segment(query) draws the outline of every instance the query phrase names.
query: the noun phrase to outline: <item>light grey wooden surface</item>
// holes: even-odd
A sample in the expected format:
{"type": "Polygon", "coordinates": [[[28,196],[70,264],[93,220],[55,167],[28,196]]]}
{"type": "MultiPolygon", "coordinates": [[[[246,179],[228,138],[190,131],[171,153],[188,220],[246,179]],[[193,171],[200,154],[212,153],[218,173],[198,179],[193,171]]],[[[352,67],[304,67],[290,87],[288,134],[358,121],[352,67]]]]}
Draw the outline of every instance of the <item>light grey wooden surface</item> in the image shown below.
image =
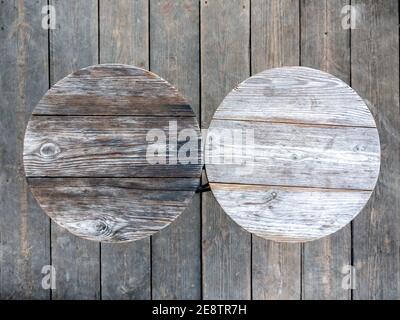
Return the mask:
{"type": "Polygon", "coordinates": [[[22,157],[22,147],[25,128],[30,113],[48,88],[47,31],[41,28],[41,16],[36,13],[41,6],[45,5],[47,1],[38,1],[24,2],[10,1],[1,4],[0,15],[0,123],[0,298],[5,299],[50,299],[50,292],[42,289],[41,285],[42,271],[43,265],[50,265],[50,245],[49,220],[39,207],[29,191],[24,175],[22,157]]]}
{"type": "Polygon", "coordinates": [[[376,190],[368,206],[355,221],[353,240],[354,262],[357,278],[354,293],[354,299],[400,299],[400,253],[399,249],[400,237],[399,223],[400,197],[400,150],[399,80],[399,31],[398,27],[399,15],[398,1],[353,1],[359,9],[358,28],[352,32],[351,50],[352,54],[352,86],[364,96],[377,120],[377,125],[379,129],[382,148],[382,160],[380,176],[376,190]]]}
{"type": "MultiPolygon", "coordinates": [[[[300,0],[275,0],[271,1],[257,0],[251,0],[251,73],[255,74],[270,68],[299,64],[300,52],[299,40],[300,36],[300,0]]],[[[252,235],[252,293],[253,299],[301,299],[301,244],[280,243],[267,240],[252,235]]]]}
{"type": "MultiPolygon", "coordinates": [[[[159,0],[150,2],[150,14],[151,32],[150,37],[152,45],[150,59],[151,70],[158,74],[175,85],[190,103],[200,124],[200,88],[199,15],[200,6],[199,1],[195,0],[176,1],[172,0],[159,0]]],[[[182,213],[174,223],[153,237],[152,246],[152,299],[201,299],[201,239],[200,194],[196,194],[193,198],[191,205],[182,213]]]]}
{"type": "MultiPolygon", "coordinates": [[[[50,62],[48,66],[48,31],[41,28],[41,8],[48,2],[37,0],[28,1],[4,0],[0,8],[1,64],[1,140],[0,229],[1,235],[0,298],[25,298],[48,299],[51,293],[41,287],[42,266],[54,263],[57,273],[57,288],[52,293],[52,298],[150,299],[152,290],[155,298],[206,296],[205,279],[234,279],[236,296],[258,299],[287,298],[321,299],[399,298],[399,232],[398,221],[399,201],[398,102],[398,5],[396,0],[368,1],[350,1],[357,11],[356,30],[341,29],[343,1],[256,0],[246,1],[247,14],[239,15],[239,1],[234,13],[229,5],[218,5],[225,0],[207,0],[207,4],[220,8],[230,22],[226,25],[218,14],[210,16],[192,6],[167,5],[155,10],[156,0],[89,1],[85,0],[54,1],[57,13],[57,30],[50,30],[50,62]],[[25,187],[21,165],[23,132],[30,112],[46,90],[49,70],[54,82],[75,70],[96,63],[125,63],[149,68],[149,55],[161,56],[171,75],[159,73],[182,91],[194,106],[200,86],[202,104],[198,114],[208,122],[217,106],[232,88],[250,75],[272,67],[300,64],[299,57],[304,65],[329,71],[354,87],[374,111],[382,141],[382,168],[378,189],[368,207],[355,222],[352,237],[350,227],[330,237],[304,246],[304,254],[300,255],[299,244],[277,244],[252,236],[252,251],[244,233],[246,251],[238,250],[238,242],[220,241],[229,253],[219,260],[221,270],[204,267],[204,259],[200,259],[200,243],[190,251],[185,244],[186,238],[200,239],[199,230],[192,236],[168,227],[168,237],[156,251],[166,253],[160,263],[168,261],[169,267],[164,269],[153,260],[153,269],[163,270],[164,275],[152,281],[150,239],[133,244],[105,244],[98,246],[54,230],[52,239],[46,236],[48,220],[25,187]],[[207,46],[228,54],[218,58],[219,64],[204,68],[205,64],[196,62],[196,57],[209,58],[203,44],[211,42],[207,46]],[[355,290],[343,289],[342,282],[347,273],[342,273],[342,267],[354,263],[356,272],[355,290]],[[180,33],[158,38],[155,30],[167,31],[166,22],[172,20],[180,33]],[[181,66],[192,64],[201,70],[201,83],[194,82],[193,73],[181,66]],[[243,272],[235,272],[237,260],[244,264],[243,272]],[[183,8],[189,8],[190,18],[175,12],[183,12],[183,8]],[[190,21],[190,27],[181,28],[180,20],[190,21]],[[185,276],[193,280],[194,287],[186,285],[185,276]],[[157,283],[171,281],[161,289],[157,283]],[[184,257],[181,262],[174,264],[177,256],[184,257]],[[229,72],[224,71],[224,63],[230,65],[229,72]],[[236,64],[227,61],[236,56],[236,64]],[[219,277],[211,277],[208,273],[217,273],[219,277]],[[153,14],[150,20],[149,13],[153,7],[153,14]],[[160,18],[164,13],[169,19],[160,18]]],[[[209,218],[224,219],[216,202],[211,200],[197,205],[207,209],[209,218]]],[[[227,281],[213,284],[213,294],[207,296],[222,297],[230,290],[227,281]]],[[[221,221],[213,232],[228,239],[232,222],[221,221]]],[[[203,221],[202,228],[204,233],[209,222],[203,221]]],[[[206,3],[202,1],[192,1],[200,7],[206,3]]],[[[209,248],[203,244],[203,252],[209,248]]]]}
{"type": "MultiPolygon", "coordinates": [[[[201,31],[202,103],[201,108],[202,128],[208,128],[213,114],[219,104],[227,93],[237,84],[248,77],[250,72],[249,49],[249,41],[250,31],[249,26],[250,0],[236,0],[228,2],[201,0],[201,31]]],[[[205,193],[202,197],[202,247],[203,299],[251,299],[251,236],[234,223],[222,210],[211,193],[205,193]]]]}
{"type": "Polygon", "coordinates": [[[250,77],[232,90],[224,99],[213,116],[205,144],[205,163],[207,176],[213,193],[225,212],[246,230],[270,240],[294,242],[314,240],[334,233],[351,221],[361,210],[367,202],[376,184],[380,165],[380,147],[378,134],[373,117],[365,104],[353,90],[343,82],[327,73],[304,67],[281,67],[267,70],[250,77]],[[346,117],[359,119],[353,122],[346,117]]]}
{"type": "MultiPolygon", "coordinates": [[[[339,1],[303,1],[301,7],[302,19],[301,65],[317,68],[330,73],[350,85],[350,36],[351,30],[342,28],[342,20],[344,16],[340,11],[351,1],[341,0],[339,1]]],[[[342,284],[344,275],[342,271],[344,266],[352,265],[351,256],[351,225],[348,225],[341,230],[331,236],[303,245],[303,269],[302,298],[307,299],[351,299],[352,289],[343,289],[342,284]]]]}

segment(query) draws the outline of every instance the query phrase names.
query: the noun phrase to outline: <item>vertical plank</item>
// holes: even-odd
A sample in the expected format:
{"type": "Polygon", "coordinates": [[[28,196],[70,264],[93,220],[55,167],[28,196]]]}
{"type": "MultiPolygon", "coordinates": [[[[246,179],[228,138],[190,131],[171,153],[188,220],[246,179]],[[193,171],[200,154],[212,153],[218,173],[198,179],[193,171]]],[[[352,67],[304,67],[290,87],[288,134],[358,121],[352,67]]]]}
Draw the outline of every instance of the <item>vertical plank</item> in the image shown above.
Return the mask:
{"type": "MultiPolygon", "coordinates": [[[[199,116],[199,85],[200,77],[199,54],[199,3],[195,0],[186,0],[178,2],[171,0],[156,0],[151,2],[150,11],[150,37],[151,41],[150,48],[150,66],[153,71],[177,87],[189,102],[195,112],[199,116]]],[[[200,220],[200,195],[195,195],[192,203],[175,222],[157,234],[153,236],[152,249],[152,293],[154,299],[201,299],[200,220]]]]}
{"type": "MultiPolygon", "coordinates": [[[[100,63],[120,63],[129,64],[148,69],[149,46],[148,41],[148,0],[121,0],[117,1],[109,0],[100,0],[100,63]]],[[[101,251],[101,271],[102,299],[151,299],[150,263],[151,259],[150,244],[150,237],[139,241],[123,244],[102,244],[101,251]]]]}
{"type": "Polygon", "coordinates": [[[400,126],[399,91],[399,13],[398,1],[393,0],[387,1],[357,1],[351,1],[356,11],[356,29],[352,30],[352,85],[365,100],[368,104],[375,117],[380,136],[381,148],[381,168],[377,186],[369,204],[357,218],[354,223],[354,263],[356,270],[356,277],[354,295],[354,299],[400,299],[400,254],[399,250],[400,236],[400,126]]]}
{"type": "MultiPolygon", "coordinates": [[[[53,0],[49,1],[56,9],[56,29],[50,32],[50,44],[51,54],[50,61],[51,83],[53,84],[61,78],[78,69],[98,63],[98,11],[97,0],[72,0],[68,1],[53,0]]],[[[86,240],[76,237],[52,223],[52,262],[56,269],[57,275],[57,288],[53,293],[53,299],[96,299],[100,297],[100,268],[99,243],[86,240]]]]}
{"type": "MultiPolygon", "coordinates": [[[[299,64],[299,0],[252,0],[251,5],[251,53],[252,75],[270,68],[299,64]]],[[[301,294],[301,246],[297,244],[287,244],[268,241],[253,235],[252,240],[252,283],[253,299],[299,299],[301,294]]]]}
{"type": "Polygon", "coordinates": [[[22,149],[26,123],[34,107],[48,88],[48,31],[42,28],[41,17],[41,8],[46,5],[48,1],[40,0],[34,1],[1,1],[0,20],[0,89],[0,195],[0,299],[46,299],[50,298],[50,292],[42,288],[42,267],[50,264],[50,245],[49,220],[36,203],[28,189],[24,174],[22,159],[22,149]]]}
{"type": "MultiPolygon", "coordinates": [[[[227,93],[233,89],[235,85],[246,79],[250,74],[249,48],[250,26],[250,0],[217,1],[213,0],[201,0],[201,102],[202,100],[201,115],[202,128],[208,128],[212,115],[227,93]]],[[[251,236],[232,221],[223,211],[210,191],[202,195],[202,276],[203,299],[251,299],[251,236]]]]}
{"type": "MultiPolygon", "coordinates": [[[[322,1],[302,0],[301,5],[301,64],[328,72],[348,83],[350,82],[350,34],[349,29],[343,29],[341,11],[343,6],[348,4],[349,0],[326,0],[322,1]]],[[[342,267],[351,264],[351,226],[347,226],[331,236],[319,240],[303,244],[303,274],[302,295],[303,299],[351,299],[351,291],[342,287],[342,267]]]]}

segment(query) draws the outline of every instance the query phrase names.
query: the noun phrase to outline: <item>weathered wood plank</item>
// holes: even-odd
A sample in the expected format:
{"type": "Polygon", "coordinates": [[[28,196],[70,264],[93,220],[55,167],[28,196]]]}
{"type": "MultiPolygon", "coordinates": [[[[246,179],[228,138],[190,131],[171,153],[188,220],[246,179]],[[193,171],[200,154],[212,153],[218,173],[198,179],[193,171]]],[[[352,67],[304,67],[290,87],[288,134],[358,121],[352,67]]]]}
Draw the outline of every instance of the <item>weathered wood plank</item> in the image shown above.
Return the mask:
{"type": "Polygon", "coordinates": [[[354,299],[400,299],[400,253],[399,249],[400,237],[400,222],[399,218],[400,204],[400,133],[399,92],[399,13],[398,1],[351,1],[357,13],[356,29],[352,30],[352,85],[366,100],[376,118],[381,140],[382,152],[382,159],[380,175],[377,187],[368,207],[364,211],[354,222],[354,265],[356,269],[356,278],[354,294],[354,299]]]}
{"type": "MultiPolygon", "coordinates": [[[[149,14],[148,9],[149,5],[148,0],[135,1],[125,0],[114,1],[110,0],[100,0],[100,63],[121,63],[134,65],[148,70],[149,46],[148,40],[149,14]]],[[[102,299],[151,299],[151,281],[150,277],[151,271],[150,259],[151,254],[150,237],[133,243],[101,244],[102,294],[102,299]]]]}
{"type": "Polygon", "coordinates": [[[40,11],[47,1],[2,1],[0,12],[0,92],[0,243],[0,299],[48,299],[51,292],[41,287],[42,279],[45,275],[41,273],[44,266],[50,264],[50,245],[49,220],[33,199],[29,190],[24,176],[22,160],[22,149],[25,127],[31,111],[42,95],[48,89],[48,31],[42,28],[40,11]]]}
{"type": "Polygon", "coordinates": [[[219,203],[228,215],[245,229],[261,237],[278,241],[293,242],[317,239],[340,229],[355,217],[361,210],[370,197],[371,191],[309,188],[249,185],[241,184],[236,185],[230,184],[210,183],[211,188],[219,203]]]}
{"type": "Polygon", "coordinates": [[[267,70],[252,77],[237,87],[227,96],[214,114],[213,119],[245,120],[296,123],[370,127],[376,127],[367,107],[360,97],[347,85],[341,80],[326,73],[307,68],[289,67],[267,70]],[[351,105],[347,105],[350,100],[351,105]]]}
{"type": "MultiPolygon", "coordinates": [[[[349,45],[350,30],[341,28],[343,16],[340,12],[344,6],[349,4],[349,0],[329,1],[301,1],[301,53],[301,65],[317,68],[331,73],[347,83],[350,83],[350,49],[349,45]]],[[[342,289],[342,280],[344,276],[341,272],[343,267],[351,263],[351,237],[350,226],[347,226],[332,236],[304,245],[303,256],[303,299],[350,299],[350,290],[342,289]]],[[[355,125],[370,125],[364,116],[350,113],[347,103],[343,103],[343,114],[351,115],[351,122],[355,125]]],[[[339,121],[343,120],[338,116],[339,121]]]]}
{"type": "Polygon", "coordinates": [[[376,128],[350,127],[332,126],[334,127],[280,123],[220,120],[213,120],[209,129],[205,156],[207,175],[210,182],[254,184],[350,189],[373,190],[379,172],[380,154],[379,138],[376,128]],[[235,135],[235,131],[241,134],[242,139],[235,135]],[[254,138],[252,143],[250,137],[251,133],[254,138]]]}
{"type": "Polygon", "coordinates": [[[201,162],[200,141],[200,134],[195,117],[183,117],[179,118],[163,117],[97,116],[33,116],[29,122],[25,138],[24,161],[26,175],[30,177],[79,177],[134,177],[199,177],[202,166],[201,162]],[[177,149],[170,146],[168,132],[177,128],[177,149]],[[184,144],[197,148],[187,156],[181,157],[179,153],[184,144]],[[155,129],[154,134],[165,134],[165,141],[155,140],[154,136],[148,133],[155,129]],[[181,135],[184,129],[189,130],[193,133],[191,141],[186,144],[186,134],[181,135]]]}
{"type": "Polygon", "coordinates": [[[177,116],[193,116],[190,106],[175,88],[155,74],[132,66],[116,64],[104,64],[81,69],[61,80],[54,85],[43,98],[33,112],[34,115],[134,115],[177,116]]]}
{"type": "MultiPolygon", "coordinates": [[[[202,109],[201,114],[202,128],[208,128],[212,116],[216,108],[230,90],[241,81],[248,77],[250,73],[249,50],[249,0],[238,0],[226,2],[206,0],[201,0],[201,49],[202,85],[201,93],[202,109]]],[[[251,236],[235,224],[231,220],[222,210],[211,193],[202,194],[202,245],[203,299],[251,299],[251,236]]]]}
{"type": "Polygon", "coordinates": [[[111,0],[100,0],[100,63],[120,63],[133,65],[147,70],[149,65],[149,36],[148,32],[149,24],[148,16],[149,0],[121,0],[117,1],[111,0]]]}
{"type": "MultiPolygon", "coordinates": [[[[74,0],[70,1],[50,0],[50,4],[56,8],[56,29],[50,31],[50,48],[51,52],[50,69],[52,84],[76,70],[97,63],[98,59],[98,9],[96,0],[74,0]]],[[[56,224],[52,224],[52,262],[56,269],[57,275],[57,289],[53,293],[53,299],[96,299],[100,297],[100,268],[99,247],[98,243],[81,239],[60,228],[56,224]]]]}
{"type": "MultiPolygon", "coordinates": [[[[151,28],[150,38],[152,42],[150,55],[151,63],[151,70],[173,83],[190,103],[195,112],[199,117],[199,87],[200,76],[199,55],[199,1],[195,0],[176,1],[170,0],[164,1],[158,0],[151,2],[151,10],[150,14],[151,28]]],[[[152,247],[152,293],[154,299],[201,299],[201,242],[200,195],[197,194],[192,203],[173,224],[153,236],[152,247]]]]}
{"type": "MultiPolygon", "coordinates": [[[[270,68],[292,65],[298,65],[299,61],[299,0],[251,0],[251,51],[252,73],[255,74],[270,68]]],[[[300,299],[301,267],[300,263],[301,257],[300,244],[279,243],[252,236],[252,299],[300,299]]]]}
{"type": "Polygon", "coordinates": [[[105,242],[119,242],[130,241],[144,238],[158,231],[173,221],[187,206],[195,189],[198,185],[198,179],[182,178],[165,178],[161,179],[153,178],[140,179],[102,178],[32,178],[28,180],[33,193],[47,214],[57,223],[76,235],[87,239],[105,242]]]}

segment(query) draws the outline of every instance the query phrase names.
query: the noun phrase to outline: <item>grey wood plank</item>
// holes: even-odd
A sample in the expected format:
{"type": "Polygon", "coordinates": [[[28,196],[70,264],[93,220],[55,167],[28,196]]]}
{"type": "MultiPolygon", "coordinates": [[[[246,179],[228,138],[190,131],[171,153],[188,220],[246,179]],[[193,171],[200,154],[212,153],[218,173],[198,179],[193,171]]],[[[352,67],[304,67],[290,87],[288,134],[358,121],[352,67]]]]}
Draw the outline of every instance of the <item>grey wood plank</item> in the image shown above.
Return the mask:
{"type": "Polygon", "coordinates": [[[310,188],[259,185],[210,183],[213,193],[224,210],[231,218],[245,229],[261,237],[277,241],[294,242],[314,240],[335,232],[351,221],[361,210],[371,195],[372,191],[310,188]]]}
{"type": "MultiPolygon", "coordinates": [[[[151,32],[150,37],[151,41],[150,64],[152,70],[175,85],[189,102],[199,119],[199,91],[200,85],[199,40],[199,1],[194,0],[176,1],[169,0],[165,1],[157,0],[151,2],[150,10],[151,32]]],[[[152,293],[154,299],[201,299],[201,276],[200,201],[200,195],[197,194],[190,205],[175,222],[159,233],[153,236],[152,249],[152,293]]]]}
{"type": "MultiPolygon", "coordinates": [[[[377,128],[351,127],[335,126],[331,127],[296,124],[242,121],[222,120],[216,119],[211,122],[205,149],[205,159],[207,175],[210,182],[225,183],[258,184],[288,186],[296,186],[344,189],[373,190],[379,172],[380,154],[380,148],[377,128]],[[241,133],[242,140],[233,135],[235,131],[241,133]],[[252,131],[253,141],[248,137],[252,131]],[[209,142],[212,137],[213,141],[209,142]]],[[[348,101],[349,107],[352,102],[348,101]]]]}
{"type": "Polygon", "coordinates": [[[22,156],[23,140],[26,123],[33,108],[43,94],[48,88],[48,31],[42,28],[40,11],[47,1],[2,1],[0,12],[0,92],[0,243],[0,299],[49,299],[50,291],[42,288],[42,268],[50,263],[50,245],[49,220],[33,199],[26,182],[23,171],[22,156]]]}
{"type": "MultiPolygon", "coordinates": [[[[50,31],[50,45],[51,55],[50,64],[51,80],[52,84],[76,70],[97,63],[98,59],[98,9],[96,0],[75,0],[69,1],[51,0],[50,4],[55,7],[57,18],[56,29],[50,31]]],[[[100,268],[99,243],[82,239],[73,235],[52,223],[52,262],[56,269],[57,275],[57,289],[53,293],[53,299],[98,299],[100,295],[100,268]]]]}
{"type": "MultiPolygon", "coordinates": [[[[329,72],[348,83],[350,79],[350,51],[349,44],[350,31],[342,28],[341,8],[350,2],[346,0],[334,1],[330,0],[324,1],[310,1],[306,0],[301,2],[301,64],[329,72]]],[[[341,273],[343,266],[351,264],[351,238],[350,225],[330,237],[304,245],[303,262],[303,299],[350,299],[351,291],[342,288],[342,279],[344,275],[341,273]]],[[[352,121],[357,122],[358,116],[352,115],[352,121]]]]}
{"type": "Polygon", "coordinates": [[[136,178],[30,178],[29,183],[33,193],[47,214],[58,224],[78,236],[92,240],[107,242],[125,242],[144,238],[163,228],[173,221],[188,205],[194,192],[198,185],[198,179],[181,178],[148,178],[144,179],[136,178]]]}
{"type": "MultiPolygon", "coordinates": [[[[251,0],[251,51],[252,73],[256,74],[266,69],[288,65],[299,65],[299,0],[251,0]]],[[[252,299],[300,299],[301,266],[300,264],[301,256],[300,244],[280,243],[266,240],[253,235],[252,240],[252,299]]]]}
{"type": "Polygon", "coordinates": [[[96,116],[32,116],[29,122],[25,138],[24,161],[26,175],[30,177],[87,177],[188,177],[199,178],[202,165],[200,150],[191,152],[189,156],[184,158],[179,158],[179,148],[185,144],[198,148],[201,142],[199,129],[195,117],[166,117],[96,116]],[[167,144],[169,140],[159,141],[154,142],[154,137],[148,135],[151,130],[159,130],[166,135],[175,125],[177,129],[177,149],[172,148],[167,144]],[[178,133],[188,129],[192,134],[191,141],[186,144],[186,136],[178,133]],[[155,154],[149,147],[153,145],[158,150],[155,154]]]}
{"type": "Polygon", "coordinates": [[[148,16],[149,0],[121,0],[117,1],[111,0],[100,0],[100,63],[120,63],[133,65],[147,70],[149,66],[149,36],[148,32],[149,24],[148,16]]]}
{"type": "MultiPolygon", "coordinates": [[[[206,0],[201,0],[201,81],[202,85],[201,94],[202,108],[201,114],[202,128],[208,128],[212,116],[217,107],[227,93],[236,85],[248,77],[250,72],[249,49],[249,40],[250,32],[249,27],[250,9],[248,0],[236,0],[227,2],[206,0]]],[[[202,249],[203,299],[251,299],[251,236],[235,224],[231,220],[222,210],[211,193],[202,194],[202,249]]]]}
{"type": "Polygon", "coordinates": [[[295,123],[369,127],[376,127],[367,107],[360,97],[345,83],[332,75],[309,68],[286,67],[263,71],[248,79],[233,90],[224,100],[214,115],[212,119],[223,119],[295,123]],[[346,105],[351,100],[351,106],[346,105]],[[264,112],[268,107],[268,113],[264,112]]]}
{"type": "MultiPolygon", "coordinates": [[[[133,1],[129,0],[121,0],[117,2],[112,0],[100,0],[100,63],[121,63],[135,65],[145,69],[149,67],[148,18],[149,14],[148,9],[149,5],[148,0],[133,1]]],[[[151,267],[150,262],[151,258],[150,236],[148,238],[125,244],[102,244],[101,248],[102,288],[102,299],[151,299],[151,267]]]]}
{"type": "Polygon", "coordinates": [[[354,295],[354,299],[400,299],[400,253],[399,249],[400,237],[399,221],[400,199],[400,149],[399,78],[399,12],[398,1],[351,1],[357,10],[356,29],[352,30],[352,44],[351,48],[352,66],[352,85],[366,100],[376,118],[381,140],[382,152],[382,159],[380,175],[377,187],[368,207],[364,211],[354,222],[354,265],[356,269],[356,277],[354,295]]]}

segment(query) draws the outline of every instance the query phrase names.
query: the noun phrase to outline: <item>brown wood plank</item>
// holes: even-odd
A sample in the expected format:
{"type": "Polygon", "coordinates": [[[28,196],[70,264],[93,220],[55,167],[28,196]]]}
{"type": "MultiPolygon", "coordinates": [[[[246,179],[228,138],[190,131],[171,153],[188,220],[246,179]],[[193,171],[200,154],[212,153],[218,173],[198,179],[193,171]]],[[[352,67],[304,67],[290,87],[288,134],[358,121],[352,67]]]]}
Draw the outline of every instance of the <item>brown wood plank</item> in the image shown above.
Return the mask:
{"type": "MultiPolygon", "coordinates": [[[[121,63],[134,65],[146,69],[149,63],[148,22],[148,0],[135,1],[125,0],[100,0],[100,63],[121,63]]],[[[121,244],[102,244],[101,248],[102,288],[102,299],[151,299],[151,266],[150,237],[133,243],[121,244]]]]}
{"type": "Polygon", "coordinates": [[[171,150],[167,145],[170,138],[167,134],[172,127],[176,126],[178,132],[177,147],[186,143],[186,135],[182,136],[178,133],[184,129],[191,130],[193,136],[190,145],[196,147],[200,145],[200,134],[195,117],[172,118],[164,117],[96,116],[33,116],[30,120],[25,138],[24,161],[26,175],[30,177],[87,177],[195,177],[199,177],[201,168],[201,152],[192,152],[188,158],[178,158],[175,165],[172,161],[178,156],[176,150],[171,150]],[[161,130],[167,140],[154,142],[154,137],[148,134],[152,130],[161,130]],[[159,151],[155,153],[149,147],[153,145],[159,151]],[[157,147],[156,143],[160,143],[161,147],[157,147]]]}
{"type": "MultiPolygon", "coordinates": [[[[54,5],[57,13],[56,29],[50,31],[50,40],[51,52],[50,67],[52,84],[76,70],[98,62],[98,9],[96,0],[75,0],[69,1],[51,0],[49,4],[54,5]]],[[[100,269],[99,244],[95,242],[86,240],[76,237],[52,223],[52,262],[56,269],[57,275],[57,289],[53,293],[53,299],[98,299],[100,295],[100,269]]]]}
{"type": "MultiPolygon", "coordinates": [[[[299,0],[251,0],[251,51],[252,73],[255,74],[269,68],[280,67],[286,65],[298,65],[299,59],[299,0]]],[[[283,243],[269,241],[253,235],[252,240],[252,293],[253,299],[300,299],[301,264],[301,253],[299,244],[283,243]]]]}
{"type": "Polygon", "coordinates": [[[180,93],[167,82],[151,72],[131,66],[115,64],[105,64],[81,69],[66,77],[55,84],[43,98],[33,112],[34,115],[131,115],[177,116],[192,116],[192,110],[180,93]]]}
{"type": "Polygon", "coordinates": [[[399,12],[398,1],[351,1],[357,10],[356,29],[352,30],[352,85],[366,100],[376,118],[381,140],[382,152],[382,159],[380,175],[377,187],[368,207],[364,211],[354,222],[354,265],[356,269],[356,278],[354,294],[354,299],[400,299],[400,253],[399,249],[400,237],[400,222],[399,218],[400,204],[400,151],[399,76],[399,12]]]}
{"type": "Polygon", "coordinates": [[[99,178],[35,178],[29,180],[32,191],[44,210],[54,221],[74,234],[87,239],[105,242],[121,242],[142,239],[158,231],[173,221],[187,206],[195,189],[199,186],[197,179],[185,178],[173,178],[167,179],[147,178],[143,179],[99,178]]]}
{"type": "MultiPolygon", "coordinates": [[[[328,72],[348,83],[350,78],[350,54],[349,41],[350,31],[342,28],[342,18],[341,9],[350,2],[346,0],[334,1],[330,0],[322,1],[312,1],[306,0],[301,2],[301,65],[317,68],[328,72]]],[[[350,299],[350,290],[342,289],[342,279],[344,275],[341,273],[343,266],[350,264],[351,242],[350,225],[330,237],[304,245],[303,262],[303,299],[350,299]]],[[[369,126],[365,121],[361,120],[359,116],[351,114],[352,123],[362,123],[369,126]]],[[[345,109],[343,113],[350,114],[345,109]]],[[[345,100],[343,106],[347,107],[345,100]]]]}
{"type": "Polygon", "coordinates": [[[0,299],[48,299],[51,292],[41,287],[42,279],[45,275],[41,273],[44,266],[50,264],[50,245],[49,220],[33,199],[29,190],[24,176],[22,160],[22,149],[25,127],[30,113],[35,105],[48,88],[48,31],[42,28],[41,21],[42,17],[40,13],[43,6],[47,5],[47,1],[2,1],[0,12],[0,67],[1,71],[0,84],[0,232],[0,299]]]}
{"type": "MultiPolygon", "coordinates": [[[[195,112],[199,117],[199,81],[200,77],[199,54],[199,4],[197,0],[174,1],[170,0],[165,1],[157,0],[151,2],[150,10],[151,32],[150,36],[151,42],[151,70],[173,83],[190,103],[195,112]]],[[[200,195],[196,194],[191,204],[173,224],[153,236],[152,247],[152,294],[154,299],[201,299],[201,275],[200,202],[200,195]]]]}
{"type": "MultiPolygon", "coordinates": [[[[227,93],[235,86],[249,76],[250,72],[249,49],[250,0],[236,0],[227,2],[207,0],[201,0],[201,59],[202,75],[201,79],[202,87],[201,93],[202,109],[201,114],[202,128],[208,128],[212,116],[217,107],[227,93]]],[[[231,220],[222,210],[211,193],[204,193],[202,197],[202,247],[203,299],[251,299],[251,235],[235,224],[231,220]]]]}

